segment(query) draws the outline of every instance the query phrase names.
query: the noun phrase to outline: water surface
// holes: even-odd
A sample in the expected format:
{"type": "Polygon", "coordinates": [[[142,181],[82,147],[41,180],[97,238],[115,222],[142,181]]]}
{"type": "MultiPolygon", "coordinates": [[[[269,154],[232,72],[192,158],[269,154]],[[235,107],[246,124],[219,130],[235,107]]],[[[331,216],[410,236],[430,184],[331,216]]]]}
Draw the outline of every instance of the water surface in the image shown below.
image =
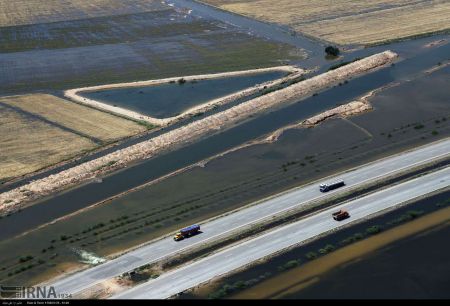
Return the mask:
{"type": "Polygon", "coordinates": [[[81,96],[134,111],[139,113],[158,118],[165,118],[179,115],[190,108],[220,97],[225,96],[252,86],[283,77],[288,73],[281,71],[261,73],[205,80],[179,82],[157,85],[139,87],[111,89],[80,93],[81,96]]]}

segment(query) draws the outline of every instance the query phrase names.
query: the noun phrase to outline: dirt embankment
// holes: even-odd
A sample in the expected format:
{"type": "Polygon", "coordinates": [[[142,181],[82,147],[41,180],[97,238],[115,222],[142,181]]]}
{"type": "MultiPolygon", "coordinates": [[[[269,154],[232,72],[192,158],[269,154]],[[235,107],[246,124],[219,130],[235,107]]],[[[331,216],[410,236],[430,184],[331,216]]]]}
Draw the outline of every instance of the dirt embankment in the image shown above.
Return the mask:
{"type": "Polygon", "coordinates": [[[167,126],[191,116],[208,111],[217,106],[223,105],[244,97],[249,96],[258,92],[275,87],[281,84],[297,78],[307,71],[293,66],[279,66],[275,67],[231,72],[213,74],[189,76],[177,77],[153,80],[103,85],[66,90],[64,95],[69,98],[79,103],[85,104],[95,108],[118,114],[135,120],[144,121],[154,125],[163,126],[167,126]],[[95,100],[83,97],[78,94],[81,92],[89,92],[108,89],[137,87],[148,86],[155,86],[163,84],[175,83],[181,80],[188,82],[237,76],[249,75],[258,73],[271,72],[274,71],[283,71],[291,73],[288,76],[272,81],[265,82],[235,93],[219,98],[215,99],[189,109],[179,115],[162,119],[149,116],[123,108],[111,105],[95,100]]]}
{"type": "Polygon", "coordinates": [[[334,118],[336,117],[345,118],[363,113],[372,110],[372,106],[367,99],[368,95],[358,100],[354,101],[348,103],[326,111],[309,118],[301,122],[281,128],[276,131],[268,136],[263,142],[272,142],[277,141],[280,136],[286,131],[290,129],[305,128],[312,127],[328,119],[334,118]]]}
{"type": "Polygon", "coordinates": [[[221,112],[209,116],[145,141],[120,150],[30,183],[7,192],[0,194],[0,213],[5,214],[21,207],[31,201],[80,183],[111,171],[123,168],[131,162],[152,157],[174,146],[185,144],[196,140],[216,130],[224,129],[246,119],[251,115],[266,111],[270,108],[298,100],[346,79],[371,71],[394,61],[398,55],[390,51],[385,51],[303,81],[245,102],[221,112]]]}

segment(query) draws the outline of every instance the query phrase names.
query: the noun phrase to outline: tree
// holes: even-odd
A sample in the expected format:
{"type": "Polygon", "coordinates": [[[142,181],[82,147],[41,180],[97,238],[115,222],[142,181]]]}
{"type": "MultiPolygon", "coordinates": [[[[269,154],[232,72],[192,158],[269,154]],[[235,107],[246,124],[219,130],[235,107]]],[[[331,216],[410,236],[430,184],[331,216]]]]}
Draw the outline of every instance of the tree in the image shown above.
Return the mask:
{"type": "Polygon", "coordinates": [[[333,46],[330,45],[325,48],[325,53],[330,56],[338,56],[340,52],[340,51],[337,47],[333,46]]]}

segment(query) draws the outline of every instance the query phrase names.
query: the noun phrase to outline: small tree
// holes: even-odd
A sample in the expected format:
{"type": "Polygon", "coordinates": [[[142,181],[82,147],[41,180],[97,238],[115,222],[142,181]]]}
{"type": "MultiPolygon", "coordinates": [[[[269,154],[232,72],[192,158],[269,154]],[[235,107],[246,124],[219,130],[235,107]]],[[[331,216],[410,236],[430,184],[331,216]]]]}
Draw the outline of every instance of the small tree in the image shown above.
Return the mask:
{"type": "Polygon", "coordinates": [[[325,48],[325,53],[330,56],[338,56],[340,52],[340,51],[337,47],[333,46],[330,45],[325,48]]]}

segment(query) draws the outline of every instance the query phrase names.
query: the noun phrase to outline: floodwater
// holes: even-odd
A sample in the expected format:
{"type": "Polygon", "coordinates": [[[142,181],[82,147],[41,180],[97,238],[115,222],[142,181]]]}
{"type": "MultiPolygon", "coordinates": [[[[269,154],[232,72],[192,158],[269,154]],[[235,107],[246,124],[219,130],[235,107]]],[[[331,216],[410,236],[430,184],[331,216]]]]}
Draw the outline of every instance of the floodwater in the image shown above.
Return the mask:
{"type": "Polygon", "coordinates": [[[111,89],[79,93],[81,96],[137,112],[143,114],[157,118],[164,118],[176,116],[193,107],[217,98],[222,97],[255,85],[281,78],[287,74],[281,71],[274,72],[270,72],[214,79],[191,81],[184,83],[165,84],[139,87],[111,89]]]}
{"type": "Polygon", "coordinates": [[[259,278],[262,274],[271,275],[255,286],[227,296],[233,298],[373,298],[442,298],[448,295],[450,261],[448,255],[449,249],[446,243],[450,228],[448,220],[450,191],[447,191],[421,200],[386,214],[342,230],[286,252],[267,261],[231,275],[211,285],[207,285],[192,294],[183,295],[182,298],[206,298],[211,293],[224,285],[259,278]],[[308,261],[305,255],[309,252],[318,250],[328,244],[339,246],[340,241],[356,233],[364,233],[366,229],[373,225],[380,225],[385,229],[380,234],[321,257],[314,261],[308,261]],[[387,223],[412,210],[426,213],[425,217],[393,228],[387,223]],[[301,263],[299,267],[282,272],[277,268],[293,260],[297,260],[301,263]],[[425,229],[432,229],[439,226],[437,231],[429,230],[420,234],[415,234],[425,229]]]}
{"type": "Polygon", "coordinates": [[[416,57],[411,57],[391,66],[359,78],[353,79],[347,84],[329,89],[318,95],[256,117],[237,126],[204,139],[190,145],[129,167],[105,177],[101,183],[90,183],[71,189],[52,197],[42,200],[38,204],[25,209],[19,213],[0,220],[1,231],[0,238],[5,239],[78,210],[135,187],[213,155],[217,154],[289,124],[294,123],[342,103],[356,98],[372,90],[394,81],[403,79],[413,73],[417,73],[442,61],[447,60],[450,49],[450,44],[433,49],[416,57]]]}
{"type": "Polygon", "coordinates": [[[298,47],[304,49],[310,53],[310,56],[317,55],[322,52],[323,48],[322,44],[299,34],[294,34],[286,27],[279,25],[266,23],[240,15],[225,11],[196,1],[188,0],[168,0],[167,3],[173,3],[175,8],[185,8],[192,10],[191,14],[205,18],[211,18],[246,30],[251,34],[298,47]]]}
{"type": "Polygon", "coordinates": [[[369,257],[348,265],[324,276],[320,281],[302,290],[285,295],[284,299],[307,299],[311,298],[334,299],[338,298],[347,299],[351,298],[362,299],[430,299],[450,299],[450,280],[449,276],[450,270],[450,250],[448,246],[448,238],[450,234],[450,222],[438,229],[409,238],[404,241],[400,241],[373,254],[369,257]]]}
{"type": "MultiPolygon", "coordinates": [[[[106,177],[102,183],[91,183],[74,188],[10,216],[0,220],[1,234],[5,238],[0,244],[0,250],[4,250],[0,259],[4,266],[17,265],[17,257],[7,250],[15,249],[20,253],[33,255],[37,259],[44,259],[48,264],[14,276],[14,281],[29,281],[44,273],[58,273],[60,265],[79,261],[68,245],[103,256],[128,248],[176,230],[182,226],[198,222],[212,216],[228,211],[269,195],[365,162],[449,136],[448,90],[444,86],[449,67],[402,85],[385,90],[372,101],[376,110],[347,120],[331,120],[312,129],[289,130],[275,143],[252,146],[213,160],[205,168],[198,167],[154,185],[145,187],[64,220],[42,228],[18,238],[6,239],[13,235],[88,205],[107,196],[137,185],[170,169],[178,169],[178,165],[188,164],[216,152],[266,133],[289,122],[295,122],[300,118],[320,110],[323,103],[327,108],[370,90],[383,84],[385,78],[401,75],[402,64],[407,65],[409,61],[405,61],[324,92],[316,96],[256,118],[207,139],[147,161],[142,162],[106,177]],[[427,120],[423,129],[397,127],[427,120]],[[354,122],[372,132],[372,138],[354,126],[354,122]],[[106,224],[99,233],[87,230],[101,223],[106,224]],[[298,162],[284,171],[280,165],[293,161],[298,162]],[[114,221],[128,216],[130,223],[114,221]],[[60,240],[63,235],[71,236],[73,241],[60,240]],[[314,156],[315,162],[306,160],[306,156],[314,156]],[[41,252],[51,245],[53,251],[41,252]],[[432,135],[433,130],[439,131],[439,135],[432,135]],[[392,133],[392,138],[387,138],[387,133],[392,133]],[[442,121],[444,115],[448,120],[442,121]]],[[[2,279],[6,282],[8,271],[2,273],[2,279]]]]}

